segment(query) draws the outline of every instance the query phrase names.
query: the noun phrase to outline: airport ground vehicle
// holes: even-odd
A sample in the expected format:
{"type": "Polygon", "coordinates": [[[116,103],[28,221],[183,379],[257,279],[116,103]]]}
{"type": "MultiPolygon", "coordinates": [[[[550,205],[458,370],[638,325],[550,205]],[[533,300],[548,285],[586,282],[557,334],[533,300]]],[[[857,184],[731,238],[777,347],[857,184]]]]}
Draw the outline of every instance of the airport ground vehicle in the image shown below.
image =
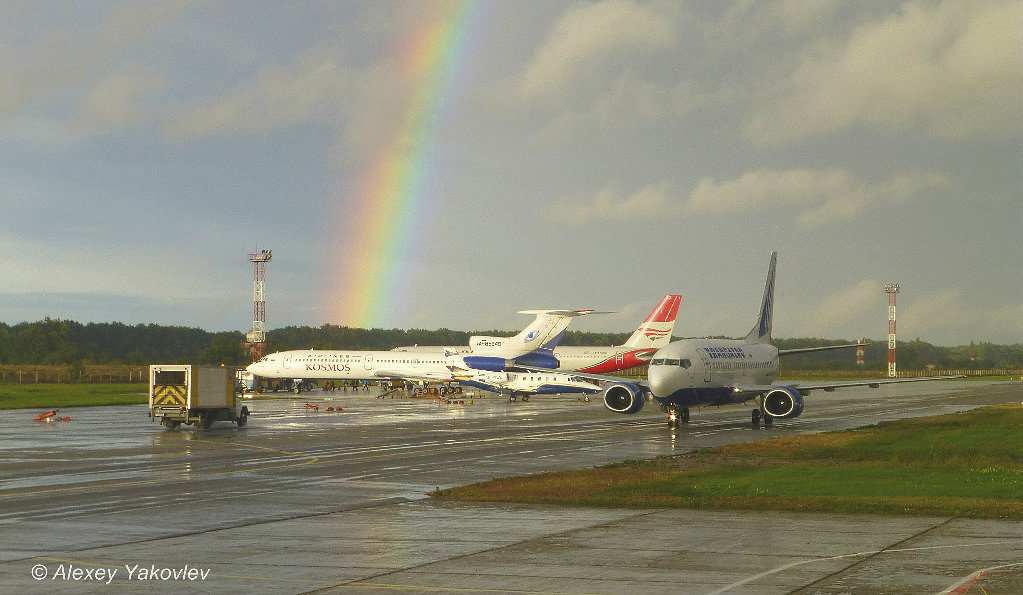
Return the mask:
{"type": "Polygon", "coordinates": [[[208,429],[216,421],[232,421],[242,428],[246,423],[249,412],[236,389],[235,370],[226,367],[167,364],[169,365],[150,365],[150,391],[149,402],[151,420],[160,422],[169,429],[176,429],[180,424],[197,425],[208,429]]]}

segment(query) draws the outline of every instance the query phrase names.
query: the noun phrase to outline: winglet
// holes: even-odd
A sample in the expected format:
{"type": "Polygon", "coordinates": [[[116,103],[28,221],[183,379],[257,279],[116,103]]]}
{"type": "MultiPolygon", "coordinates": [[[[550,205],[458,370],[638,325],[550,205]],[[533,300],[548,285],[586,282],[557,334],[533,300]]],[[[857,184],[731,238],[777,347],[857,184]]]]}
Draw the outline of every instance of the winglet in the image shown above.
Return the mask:
{"type": "Polygon", "coordinates": [[[771,339],[774,293],[776,263],[777,259],[777,251],[771,253],[771,260],[764,294],[757,325],[752,329],[745,339],[747,342],[760,343],[768,343],[771,339]]]}

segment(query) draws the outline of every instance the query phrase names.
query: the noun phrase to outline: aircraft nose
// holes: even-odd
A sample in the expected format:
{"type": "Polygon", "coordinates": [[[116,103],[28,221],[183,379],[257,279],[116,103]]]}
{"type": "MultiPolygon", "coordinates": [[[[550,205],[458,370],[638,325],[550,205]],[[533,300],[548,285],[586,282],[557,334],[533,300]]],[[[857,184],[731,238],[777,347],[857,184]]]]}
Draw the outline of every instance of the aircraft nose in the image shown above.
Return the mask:
{"type": "Polygon", "coordinates": [[[672,367],[661,365],[651,365],[648,370],[648,380],[652,395],[659,397],[666,397],[673,391],[671,373],[672,367]]]}

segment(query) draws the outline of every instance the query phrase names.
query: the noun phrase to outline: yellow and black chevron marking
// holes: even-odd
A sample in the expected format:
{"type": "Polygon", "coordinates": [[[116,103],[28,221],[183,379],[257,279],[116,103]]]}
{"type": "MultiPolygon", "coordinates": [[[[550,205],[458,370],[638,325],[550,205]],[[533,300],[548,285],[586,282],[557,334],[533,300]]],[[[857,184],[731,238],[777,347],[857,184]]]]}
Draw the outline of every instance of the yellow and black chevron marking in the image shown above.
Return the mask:
{"type": "Polygon", "coordinates": [[[185,406],[187,402],[187,387],[184,385],[155,385],[153,391],[153,406],[185,406]]]}

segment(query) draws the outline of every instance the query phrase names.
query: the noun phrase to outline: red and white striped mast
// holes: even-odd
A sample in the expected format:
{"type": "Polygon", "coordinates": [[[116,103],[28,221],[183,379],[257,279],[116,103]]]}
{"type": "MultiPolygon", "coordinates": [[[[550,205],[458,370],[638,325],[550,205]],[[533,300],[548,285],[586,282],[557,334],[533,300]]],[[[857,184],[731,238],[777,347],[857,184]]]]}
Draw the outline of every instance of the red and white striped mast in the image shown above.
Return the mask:
{"type": "Polygon", "coordinates": [[[889,297],[889,320],[888,324],[889,328],[888,355],[888,376],[892,378],[897,378],[896,365],[896,297],[899,292],[899,284],[885,284],[884,288],[889,297]]]}

